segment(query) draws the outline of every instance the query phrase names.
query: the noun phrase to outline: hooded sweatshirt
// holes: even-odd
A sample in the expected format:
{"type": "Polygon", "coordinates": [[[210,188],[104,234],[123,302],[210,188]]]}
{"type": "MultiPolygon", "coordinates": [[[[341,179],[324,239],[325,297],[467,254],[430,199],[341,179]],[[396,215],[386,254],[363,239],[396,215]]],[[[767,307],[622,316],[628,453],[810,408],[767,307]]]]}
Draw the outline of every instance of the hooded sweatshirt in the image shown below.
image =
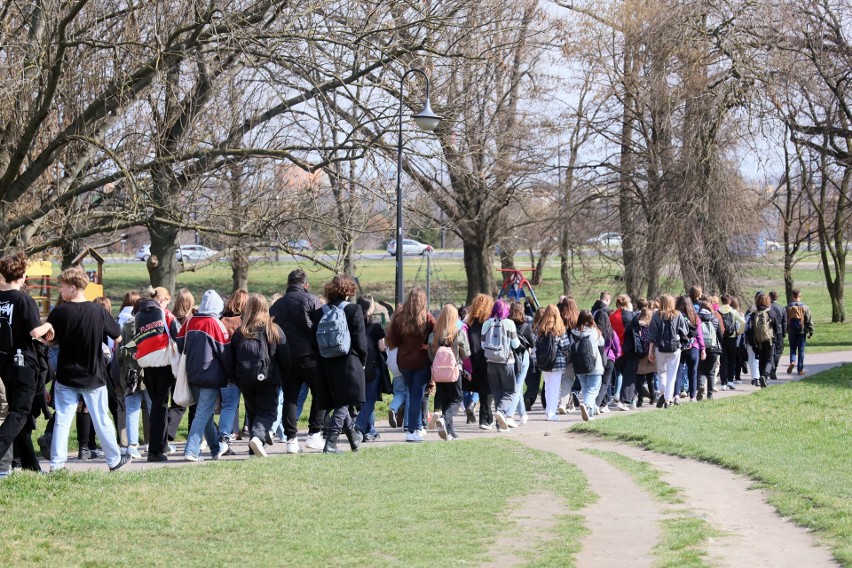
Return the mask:
{"type": "Polygon", "coordinates": [[[722,334],[721,331],[719,321],[713,313],[705,309],[699,309],[698,316],[703,328],[708,326],[702,325],[709,322],[709,326],[716,338],[715,347],[711,349],[709,345],[711,343],[704,329],[702,329],[702,334],[707,350],[716,353],[721,353],[722,334]]]}
{"type": "MultiPolygon", "coordinates": [[[[575,329],[571,332],[573,341],[588,337],[592,342],[593,346],[598,347],[604,347],[605,341],[601,333],[595,328],[585,328],[581,331],[575,329]]],[[[604,367],[600,349],[594,349],[595,357],[595,367],[591,375],[603,375],[604,371],[604,367]]]]}
{"type": "Polygon", "coordinates": [[[224,302],[214,290],[208,290],[203,294],[199,307],[198,313],[190,318],[181,329],[178,335],[179,346],[186,354],[186,370],[189,384],[201,388],[222,388],[227,386],[233,367],[232,351],[229,347],[230,335],[219,318],[224,308],[224,302]]]}
{"type": "Polygon", "coordinates": [[[729,313],[733,314],[733,317],[736,329],[736,335],[738,336],[743,334],[746,327],[746,323],[744,318],[739,312],[735,310],[729,305],[724,304],[718,307],[718,313],[723,316],[729,313]]]}
{"type": "Polygon", "coordinates": [[[176,338],[179,331],[179,326],[175,317],[167,310],[162,309],[156,300],[150,298],[141,301],[135,318],[136,324],[134,341],[136,345],[135,357],[140,367],[145,368],[170,366],[172,361],[172,351],[169,344],[171,338],[176,338]]]}

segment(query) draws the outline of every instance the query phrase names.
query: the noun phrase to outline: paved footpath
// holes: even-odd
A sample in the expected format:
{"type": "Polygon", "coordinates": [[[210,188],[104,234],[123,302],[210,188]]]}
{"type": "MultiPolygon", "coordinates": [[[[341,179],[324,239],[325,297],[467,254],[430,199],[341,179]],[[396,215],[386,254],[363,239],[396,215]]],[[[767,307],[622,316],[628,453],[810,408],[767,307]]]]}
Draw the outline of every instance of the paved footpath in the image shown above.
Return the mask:
{"type": "MultiPolygon", "coordinates": [[[[663,472],[664,482],[681,489],[685,502],[683,507],[707,520],[712,527],[724,533],[707,547],[708,561],[717,566],[837,566],[827,548],[819,546],[811,533],[780,516],[767,502],[767,493],[752,489],[753,481],[708,463],[650,452],[634,446],[606,441],[567,431],[571,424],[581,420],[578,413],[563,415],[561,422],[547,422],[538,403],[525,426],[503,432],[479,430],[478,425],[466,425],[464,415],[456,417],[456,429],[462,439],[498,436],[512,438],[533,448],[552,452],[580,468],[599,497],[599,501],[582,511],[589,531],[576,558],[578,567],[608,567],[620,564],[618,557],[636,567],[654,565],[652,550],[660,536],[659,522],[673,507],[653,501],[629,476],[602,459],[579,451],[585,447],[617,452],[631,458],[648,462],[663,472]]],[[[852,361],[852,351],[807,355],[809,375],[852,361]]],[[[178,452],[168,463],[148,463],[139,459],[126,466],[127,470],[145,470],[162,467],[204,467],[184,460],[181,454],[183,445],[178,443],[178,452]]],[[[405,442],[402,429],[391,429],[381,416],[376,425],[382,438],[363,447],[376,447],[405,442]]],[[[103,460],[81,461],[69,460],[67,467],[71,471],[107,469],[103,460]]],[[[716,393],[718,398],[746,395],[760,389],[742,383],[736,390],[716,393]]],[[[228,461],[248,459],[247,441],[238,441],[233,446],[238,455],[222,458],[228,461]]],[[[801,379],[782,372],[779,380],[768,387],[801,379]]],[[[269,451],[270,455],[283,454],[283,444],[275,444],[269,451]]],[[[631,412],[658,411],[647,405],[631,412]]],[[[426,440],[440,442],[436,433],[429,433],[426,440]]],[[[603,419],[623,412],[613,411],[599,417],[603,419]]],[[[281,459],[299,459],[300,456],[281,456],[281,459]]],[[[306,449],[304,455],[317,452],[306,449]]]]}

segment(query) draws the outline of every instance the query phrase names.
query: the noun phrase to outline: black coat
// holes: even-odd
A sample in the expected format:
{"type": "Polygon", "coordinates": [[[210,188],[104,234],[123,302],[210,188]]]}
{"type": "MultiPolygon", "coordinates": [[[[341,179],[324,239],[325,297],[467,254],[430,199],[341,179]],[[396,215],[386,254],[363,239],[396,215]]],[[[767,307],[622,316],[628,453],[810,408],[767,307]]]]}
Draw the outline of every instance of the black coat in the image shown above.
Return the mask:
{"type": "Polygon", "coordinates": [[[335,358],[324,358],[320,356],[316,336],[316,328],[323,315],[321,308],[314,311],[311,315],[313,333],[312,340],[312,348],[318,360],[318,379],[314,394],[321,409],[327,410],[352,405],[362,404],[365,400],[365,366],[368,353],[368,348],[363,310],[356,304],[349,304],[344,307],[351,343],[349,354],[335,358]]]}
{"type": "Polygon", "coordinates": [[[487,373],[487,362],[481,345],[482,335],[482,322],[475,322],[468,326],[468,337],[471,353],[470,357],[472,372],[471,386],[473,391],[480,391],[488,384],[487,373]]]}
{"type": "Polygon", "coordinates": [[[297,358],[313,353],[312,343],[314,334],[312,319],[313,312],[320,307],[319,299],[299,286],[294,285],[287,288],[285,295],[277,300],[270,308],[270,314],[274,320],[283,330],[288,342],[291,358],[297,358]]]}

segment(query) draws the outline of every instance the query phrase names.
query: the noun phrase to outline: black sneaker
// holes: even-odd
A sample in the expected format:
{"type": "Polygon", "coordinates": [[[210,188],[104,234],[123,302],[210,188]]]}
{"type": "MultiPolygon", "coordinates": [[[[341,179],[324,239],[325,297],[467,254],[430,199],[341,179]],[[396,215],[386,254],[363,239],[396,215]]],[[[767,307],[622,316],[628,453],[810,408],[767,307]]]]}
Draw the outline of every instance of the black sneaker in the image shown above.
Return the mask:
{"type": "Polygon", "coordinates": [[[758,379],[758,383],[760,387],[761,388],[767,388],[766,377],[762,376],[758,379]]]}
{"type": "MultiPolygon", "coordinates": [[[[112,472],[119,469],[132,461],[132,457],[128,454],[122,455],[118,464],[108,469],[112,472]]],[[[149,460],[150,462],[150,455],[149,460]]]]}
{"type": "Polygon", "coordinates": [[[148,454],[147,459],[148,462],[165,462],[169,461],[169,459],[167,455],[163,454],[148,454]]]}
{"type": "Polygon", "coordinates": [[[665,397],[664,396],[660,396],[657,401],[656,406],[658,408],[664,408],[666,405],[665,397]]]}

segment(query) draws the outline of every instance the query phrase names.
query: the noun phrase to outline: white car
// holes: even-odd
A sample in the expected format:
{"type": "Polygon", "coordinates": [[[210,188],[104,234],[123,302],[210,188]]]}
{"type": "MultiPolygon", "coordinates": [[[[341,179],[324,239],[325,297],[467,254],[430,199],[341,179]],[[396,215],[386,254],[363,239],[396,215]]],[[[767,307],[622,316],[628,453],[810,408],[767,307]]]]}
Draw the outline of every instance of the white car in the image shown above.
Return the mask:
{"type": "Polygon", "coordinates": [[[619,232],[609,232],[607,233],[603,233],[587,241],[587,244],[594,246],[605,247],[620,248],[622,245],[622,238],[619,232]]]}
{"type": "Polygon", "coordinates": [[[219,252],[200,245],[181,245],[176,251],[176,257],[179,262],[195,262],[207,259],[217,254],[219,252]]]}
{"type": "MultiPolygon", "coordinates": [[[[403,255],[423,255],[433,250],[432,246],[410,239],[403,239],[403,255]]],[[[397,245],[396,240],[393,240],[388,243],[387,251],[391,256],[395,256],[396,254],[397,245]]]]}
{"type": "Polygon", "coordinates": [[[147,244],[140,247],[137,251],[135,256],[139,261],[147,262],[151,255],[150,248],[150,244],[147,244]]]}

